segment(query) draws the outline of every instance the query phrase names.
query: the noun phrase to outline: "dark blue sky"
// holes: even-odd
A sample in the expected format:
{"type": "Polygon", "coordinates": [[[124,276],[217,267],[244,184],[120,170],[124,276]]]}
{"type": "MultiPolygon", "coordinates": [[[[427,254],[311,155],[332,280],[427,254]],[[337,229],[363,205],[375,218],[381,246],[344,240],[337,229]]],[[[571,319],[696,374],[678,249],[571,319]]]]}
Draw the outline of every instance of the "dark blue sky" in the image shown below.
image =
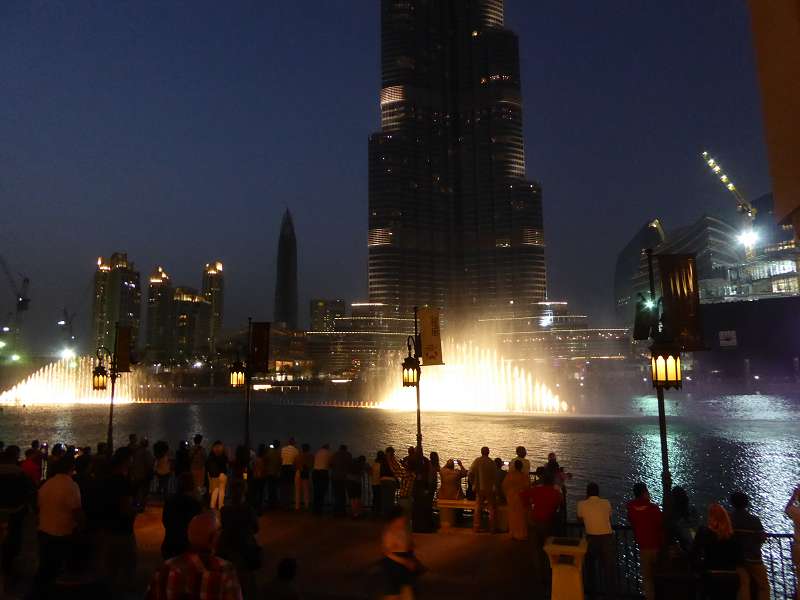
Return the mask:
{"type": "MultiPolygon", "coordinates": [[[[352,301],[366,296],[367,136],[378,128],[379,50],[379,3],[375,0],[288,2],[95,2],[72,0],[37,2],[6,0],[0,10],[0,253],[32,279],[31,333],[46,341],[64,303],[80,312],[79,321],[85,327],[91,307],[88,287],[96,257],[124,249],[142,270],[143,281],[156,264],[163,264],[177,283],[199,286],[202,264],[217,257],[225,262],[229,326],[248,317],[271,318],[276,243],[283,208],[293,211],[299,243],[301,318],[306,321],[309,296],[340,296],[352,301]]],[[[617,252],[645,219],[660,215],[669,229],[705,213],[728,210],[733,203],[696,156],[707,147],[718,156],[742,191],[752,197],[770,190],[745,0],[564,2],[507,0],[506,23],[520,35],[528,175],[543,184],[550,296],[569,300],[598,324],[610,323],[613,265],[617,252]]],[[[11,295],[2,279],[0,309],[11,309],[11,295]]]]}

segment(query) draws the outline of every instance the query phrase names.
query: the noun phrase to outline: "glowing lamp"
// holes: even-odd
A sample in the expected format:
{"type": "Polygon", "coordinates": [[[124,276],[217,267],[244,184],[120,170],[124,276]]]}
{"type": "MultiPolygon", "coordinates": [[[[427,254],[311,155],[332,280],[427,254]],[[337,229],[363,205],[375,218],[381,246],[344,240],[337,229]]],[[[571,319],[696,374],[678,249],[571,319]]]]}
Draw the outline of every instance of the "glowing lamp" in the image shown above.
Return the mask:
{"type": "Polygon", "coordinates": [[[230,369],[230,386],[236,388],[243,387],[245,382],[245,370],[244,366],[241,361],[238,361],[232,365],[230,369]]]}
{"type": "Polygon", "coordinates": [[[92,382],[92,387],[94,391],[101,391],[107,389],[108,379],[108,372],[102,364],[98,364],[93,371],[92,382]]]}
{"type": "Polygon", "coordinates": [[[742,231],[738,237],[738,241],[747,249],[753,248],[758,240],[758,234],[755,230],[751,229],[747,229],[742,231]]]}
{"type": "Polygon", "coordinates": [[[651,374],[653,386],[665,389],[673,388],[678,390],[682,385],[681,360],[679,351],[673,348],[657,348],[655,347],[651,349],[651,374]]]}
{"type": "Polygon", "coordinates": [[[402,367],[403,383],[403,387],[416,387],[419,385],[420,373],[420,363],[418,359],[409,354],[404,361],[402,367]]]}

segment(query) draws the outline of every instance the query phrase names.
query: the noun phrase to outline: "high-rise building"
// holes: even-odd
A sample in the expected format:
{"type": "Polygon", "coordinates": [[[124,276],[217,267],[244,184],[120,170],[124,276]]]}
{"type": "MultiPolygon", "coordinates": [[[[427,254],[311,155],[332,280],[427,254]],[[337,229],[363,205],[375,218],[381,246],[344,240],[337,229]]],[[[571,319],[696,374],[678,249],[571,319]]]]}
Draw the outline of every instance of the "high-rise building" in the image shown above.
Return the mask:
{"type": "Polygon", "coordinates": [[[136,347],[140,323],[140,305],[141,299],[140,276],[133,263],[128,261],[126,253],[114,253],[107,262],[103,257],[98,258],[94,281],[93,317],[92,322],[92,339],[96,347],[104,346],[112,350],[115,342],[115,325],[131,326],[132,347],[136,347]]]}
{"type": "Polygon", "coordinates": [[[176,287],[173,296],[175,317],[174,322],[175,341],[174,348],[174,359],[179,360],[187,360],[207,356],[212,317],[212,303],[202,295],[198,293],[196,289],[188,287],[176,287]]]}
{"type": "Polygon", "coordinates": [[[381,0],[382,49],[381,131],[372,135],[369,144],[369,300],[393,306],[402,317],[410,314],[414,306],[430,305],[444,308],[447,322],[473,323],[480,317],[525,314],[546,298],[546,279],[541,191],[539,185],[526,179],[517,35],[504,27],[504,0],[381,0]]]}
{"type": "Polygon", "coordinates": [[[224,303],[224,287],[223,264],[219,261],[206,264],[203,273],[202,290],[202,294],[211,305],[211,317],[209,337],[209,352],[211,356],[215,355],[217,342],[220,338],[223,319],[224,303]]]}
{"type": "Polygon", "coordinates": [[[346,313],[346,305],[345,300],[341,299],[328,300],[324,299],[312,299],[310,302],[310,331],[324,332],[335,331],[335,319],[344,317],[346,313]]]}
{"type": "Polygon", "coordinates": [[[146,357],[149,362],[165,362],[170,359],[174,341],[174,290],[169,276],[160,265],[150,274],[147,301],[146,346],[146,357]]]}
{"type": "Polygon", "coordinates": [[[297,259],[297,249],[296,238],[291,215],[287,208],[282,220],[278,245],[277,269],[275,289],[274,322],[285,324],[290,330],[296,330],[298,325],[297,259]]]}

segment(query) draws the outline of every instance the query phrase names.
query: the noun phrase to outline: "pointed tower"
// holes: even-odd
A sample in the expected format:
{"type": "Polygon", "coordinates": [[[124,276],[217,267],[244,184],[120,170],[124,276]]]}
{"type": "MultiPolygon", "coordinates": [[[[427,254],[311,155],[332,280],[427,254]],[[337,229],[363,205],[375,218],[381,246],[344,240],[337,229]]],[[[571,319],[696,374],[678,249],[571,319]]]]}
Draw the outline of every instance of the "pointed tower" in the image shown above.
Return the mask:
{"type": "Polygon", "coordinates": [[[275,288],[274,321],[278,323],[285,323],[288,328],[297,330],[298,304],[297,271],[297,251],[296,238],[291,214],[287,208],[283,216],[278,244],[277,271],[275,288]]]}

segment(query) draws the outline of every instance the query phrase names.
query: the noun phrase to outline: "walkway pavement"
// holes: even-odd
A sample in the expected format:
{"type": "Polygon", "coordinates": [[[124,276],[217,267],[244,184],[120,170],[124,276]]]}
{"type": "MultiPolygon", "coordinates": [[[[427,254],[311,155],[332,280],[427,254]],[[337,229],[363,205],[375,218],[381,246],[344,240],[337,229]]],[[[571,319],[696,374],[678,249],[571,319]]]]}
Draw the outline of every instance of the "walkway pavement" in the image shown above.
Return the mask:
{"type": "MultiPolygon", "coordinates": [[[[265,563],[258,575],[259,587],[263,589],[274,575],[277,563],[283,557],[294,557],[298,563],[297,588],[305,600],[372,599],[378,582],[376,566],[380,558],[380,540],[381,522],[369,519],[354,520],[349,518],[317,517],[308,514],[278,511],[265,514],[260,520],[259,540],[265,551],[265,563]]],[[[528,543],[512,541],[507,534],[474,534],[468,529],[456,528],[446,533],[414,534],[418,557],[429,570],[420,578],[420,597],[427,598],[489,599],[513,597],[544,598],[544,592],[536,587],[531,549],[528,543]]],[[[142,598],[154,569],[161,563],[160,546],[163,536],[160,507],[151,507],[137,518],[135,526],[139,556],[136,576],[128,598],[142,598]]],[[[35,569],[36,549],[32,521],[20,561],[25,575],[23,589],[29,586],[35,569]]]]}

